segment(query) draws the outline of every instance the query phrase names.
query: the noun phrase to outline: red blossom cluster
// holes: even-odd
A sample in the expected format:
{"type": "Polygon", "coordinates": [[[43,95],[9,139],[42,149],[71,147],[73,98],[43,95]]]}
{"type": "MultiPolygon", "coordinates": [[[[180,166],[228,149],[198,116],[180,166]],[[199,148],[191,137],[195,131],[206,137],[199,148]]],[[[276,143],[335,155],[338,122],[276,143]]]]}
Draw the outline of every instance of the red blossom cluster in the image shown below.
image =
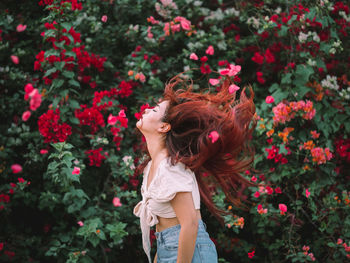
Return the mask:
{"type": "MultiPolygon", "coordinates": [[[[268,154],[267,159],[274,159],[275,163],[281,162],[279,163],[284,164],[288,163],[288,160],[283,156],[287,156],[283,153],[279,154],[279,148],[277,146],[273,145],[272,146],[271,148],[265,148],[265,151],[269,153],[268,154]]],[[[291,153],[290,149],[286,146],[284,147],[288,150],[287,155],[291,154],[291,153]]]]}
{"type": "MultiPolygon", "coordinates": [[[[349,15],[350,10],[349,5],[346,5],[342,2],[339,1],[334,4],[332,12],[333,15],[338,15],[340,11],[346,12],[344,13],[347,15],[349,15]]],[[[339,18],[336,18],[335,21],[340,27],[339,32],[343,34],[343,36],[347,36],[348,34],[346,30],[348,26],[349,28],[350,26],[350,22],[348,21],[343,17],[339,18]]]]}
{"type": "Polygon", "coordinates": [[[56,110],[49,109],[48,111],[39,117],[38,124],[40,134],[45,138],[43,143],[49,143],[54,142],[52,143],[62,142],[66,141],[67,137],[72,134],[71,133],[71,126],[70,126],[66,123],[59,124],[60,116],[60,112],[59,108],[56,108],[56,110]]]}
{"type": "MultiPolygon", "coordinates": [[[[91,166],[95,166],[100,167],[103,159],[104,161],[106,158],[105,156],[101,154],[102,149],[103,150],[101,147],[97,149],[92,149],[85,151],[85,154],[87,154],[90,161],[89,165],[91,166]]],[[[107,156],[109,155],[105,153],[107,156]]]]}
{"type": "Polygon", "coordinates": [[[137,120],[141,119],[142,115],[145,111],[147,109],[151,109],[154,107],[151,107],[148,103],[143,105],[142,105],[139,112],[135,113],[134,115],[137,120]]]}
{"type": "Polygon", "coordinates": [[[258,53],[260,52],[255,52],[254,57],[253,55],[252,61],[256,62],[258,64],[263,64],[264,60],[265,62],[270,64],[275,62],[275,57],[269,48],[267,48],[264,54],[258,53]]]}
{"type": "MultiPolygon", "coordinates": [[[[82,10],[82,3],[78,3],[78,0],[61,0],[61,2],[52,8],[51,8],[48,10],[55,9],[60,9],[63,4],[66,3],[71,3],[71,7],[72,11],[77,10],[82,10]]],[[[52,5],[54,4],[54,0],[41,0],[38,2],[39,6],[43,6],[52,5]]],[[[61,12],[63,12],[62,10],[61,12]]]]}
{"type": "MultiPolygon", "coordinates": [[[[84,44],[78,47],[73,47],[72,50],[76,55],[76,59],[72,56],[66,56],[67,51],[65,48],[61,49],[55,44],[64,41],[64,45],[68,46],[72,44],[69,36],[73,38],[74,42],[73,44],[81,43],[81,34],[75,31],[73,27],[71,27],[68,32],[64,27],[59,33],[55,25],[58,25],[56,21],[53,21],[53,23],[45,23],[45,26],[48,31],[52,30],[56,33],[52,37],[52,31],[46,39],[47,42],[51,42],[53,48],[60,51],[60,55],[50,55],[45,59],[45,51],[40,51],[36,56],[36,60],[34,63],[34,70],[38,70],[46,72],[43,68],[44,63],[49,63],[49,65],[53,65],[56,62],[65,62],[63,69],[69,71],[73,71],[75,66],[73,62],[75,62],[78,66],[78,78],[81,82],[89,84],[91,88],[95,88],[97,83],[91,80],[91,75],[85,75],[84,71],[89,68],[94,67],[100,72],[104,71],[104,64],[107,59],[106,57],[101,57],[93,53],[86,52],[84,44]],[[60,35],[60,38],[54,37],[60,35]]],[[[45,84],[51,85],[53,79],[57,78],[60,74],[60,70],[58,70],[48,75],[43,77],[45,84]]],[[[45,31],[40,34],[44,37],[47,33],[45,31]]]]}
{"type": "Polygon", "coordinates": [[[345,139],[341,138],[337,140],[336,140],[335,144],[336,150],[340,157],[346,160],[346,162],[350,163],[350,139],[345,139]]]}
{"type": "Polygon", "coordinates": [[[10,196],[6,194],[0,194],[0,211],[4,209],[4,205],[1,203],[9,203],[10,201],[10,196]]]}
{"type": "MultiPolygon", "coordinates": [[[[80,105],[81,108],[75,110],[75,117],[79,119],[80,123],[79,125],[81,126],[85,125],[90,126],[90,134],[94,134],[98,131],[99,127],[105,127],[105,123],[103,115],[101,113],[101,109],[106,107],[102,106],[97,106],[93,105],[90,109],[85,105],[80,105]]],[[[111,107],[112,106],[112,102],[110,101],[109,103],[111,107]]]]}
{"type": "Polygon", "coordinates": [[[92,104],[95,106],[97,106],[97,104],[101,102],[104,97],[113,98],[119,96],[122,98],[128,97],[133,93],[132,88],[138,85],[136,82],[131,81],[127,81],[127,82],[123,80],[119,85],[118,88],[111,88],[110,90],[96,91],[94,94],[94,96],[92,104]]]}

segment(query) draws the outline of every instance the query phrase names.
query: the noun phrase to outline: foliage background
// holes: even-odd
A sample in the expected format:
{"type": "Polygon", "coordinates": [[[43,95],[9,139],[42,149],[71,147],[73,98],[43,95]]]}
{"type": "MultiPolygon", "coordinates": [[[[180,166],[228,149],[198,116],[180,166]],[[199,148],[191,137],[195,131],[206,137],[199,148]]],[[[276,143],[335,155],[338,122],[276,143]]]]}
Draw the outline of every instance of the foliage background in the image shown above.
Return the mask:
{"type": "Polygon", "coordinates": [[[139,163],[141,139],[134,128],[141,105],[151,104],[161,95],[165,82],[171,77],[190,68],[200,68],[186,74],[195,80],[197,89],[208,89],[215,93],[216,87],[209,84],[209,78],[219,79],[219,70],[230,64],[242,65],[242,70],[234,79],[239,88],[251,83],[254,90],[256,107],[259,121],[253,140],[256,150],[254,167],[244,175],[265,187],[245,189],[244,195],[255,204],[247,211],[238,210],[226,202],[219,188],[214,194],[218,206],[231,211],[233,215],[225,217],[226,226],[222,227],[202,205],[202,216],[217,247],[220,262],[346,262],[349,258],[350,225],[349,200],[350,125],[349,38],[350,12],[346,1],[284,1],[280,0],[210,1],[179,0],[175,1],[85,0],[48,0],[24,1],[0,1],[0,103],[1,107],[0,140],[0,262],[127,262],[147,262],[142,248],[139,221],[131,212],[140,198],[139,190],[142,179],[134,176],[133,167],[139,163]],[[192,52],[198,56],[199,60],[189,59],[192,52]]]}

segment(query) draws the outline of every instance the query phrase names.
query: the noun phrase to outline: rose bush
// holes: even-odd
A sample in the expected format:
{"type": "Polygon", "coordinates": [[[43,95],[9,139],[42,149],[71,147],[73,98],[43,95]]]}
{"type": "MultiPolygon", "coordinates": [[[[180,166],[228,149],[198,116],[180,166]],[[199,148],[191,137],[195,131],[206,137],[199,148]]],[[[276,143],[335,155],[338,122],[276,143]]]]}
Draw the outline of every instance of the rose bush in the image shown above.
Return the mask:
{"type": "MultiPolygon", "coordinates": [[[[230,92],[240,92],[241,87],[250,84],[254,89],[258,123],[252,142],[257,150],[253,168],[245,172],[246,177],[263,185],[259,188],[242,189],[242,198],[254,202],[249,211],[239,210],[227,202],[219,188],[213,192],[216,205],[233,213],[224,217],[226,226],[221,226],[202,205],[202,216],[217,247],[220,262],[344,262],[350,259],[349,167],[350,159],[350,91],[349,58],[350,11],[346,1],[291,1],[271,0],[225,1],[171,0],[149,1],[111,0],[36,0],[19,4],[14,1],[3,1],[0,16],[0,85],[1,89],[0,188],[0,258],[2,262],[128,262],[145,262],[146,258],[142,248],[138,218],[132,214],[132,209],[141,197],[139,191],[142,178],[134,177],[134,168],[140,161],[142,140],[135,130],[135,123],[144,109],[151,106],[161,96],[165,81],[181,72],[194,80],[194,89],[218,90],[226,75],[234,78],[235,85],[230,86],[230,92]]],[[[155,236],[151,235],[153,254],[155,250],[155,236]]],[[[211,134],[212,141],[216,139],[217,134],[211,134]]]]}

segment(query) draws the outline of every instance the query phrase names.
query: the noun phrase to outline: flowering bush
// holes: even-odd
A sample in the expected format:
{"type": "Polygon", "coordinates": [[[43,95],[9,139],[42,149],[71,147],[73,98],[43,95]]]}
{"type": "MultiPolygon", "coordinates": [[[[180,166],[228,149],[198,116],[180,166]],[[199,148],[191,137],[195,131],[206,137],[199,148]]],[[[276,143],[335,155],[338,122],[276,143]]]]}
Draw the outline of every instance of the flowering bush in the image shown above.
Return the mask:
{"type": "MultiPolygon", "coordinates": [[[[202,216],[217,247],[220,262],[308,262],[344,262],[350,259],[349,169],[350,157],[350,91],[349,58],[350,11],[346,1],[291,1],[271,0],[225,1],[172,0],[146,1],[114,0],[91,1],[67,0],[28,1],[22,6],[7,0],[0,14],[0,59],[5,62],[0,67],[1,106],[0,171],[0,211],[1,215],[0,258],[2,262],[90,262],[109,261],[128,262],[131,256],[136,262],[145,262],[146,258],[142,249],[138,218],[132,214],[132,209],[141,197],[138,192],[142,178],[134,177],[134,167],[139,163],[141,138],[135,133],[135,123],[145,109],[150,108],[161,95],[166,81],[180,72],[194,80],[193,90],[205,89],[216,92],[227,75],[235,81],[228,91],[240,93],[240,87],[250,84],[254,89],[258,123],[253,139],[256,155],[252,168],[243,175],[262,186],[242,190],[242,199],[248,199],[254,203],[248,211],[239,210],[226,201],[220,188],[213,191],[213,198],[218,206],[233,213],[224,217],[225,226],[221,226],[202,206],[202,216]]],[[[155,252],[154,234],[151,234],[152,252],[155,252]]],[[[214,130],[210,135],[213,142],[218,138],[214,130]]]]}

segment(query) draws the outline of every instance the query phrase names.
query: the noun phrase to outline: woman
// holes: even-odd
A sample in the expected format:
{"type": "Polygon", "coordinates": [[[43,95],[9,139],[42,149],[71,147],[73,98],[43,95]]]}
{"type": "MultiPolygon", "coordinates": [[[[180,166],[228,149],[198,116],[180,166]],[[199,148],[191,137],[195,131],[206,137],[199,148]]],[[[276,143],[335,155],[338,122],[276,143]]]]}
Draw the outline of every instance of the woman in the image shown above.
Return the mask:
{"type": "Polygon", "coordinates": [[[141,191],[143,199],[134,207],[134,214],[140,218],[143,240],[143,247],[151,263],[149,229],[156,224],[157,252],[153,261],[158,263],[167,262],[187,263],[204,262],[213,263],[218,261],[217,251],[214,244],[206,231],[206,226],[201,217],[200,208],[200,198],[205,203],[209,210],[223,224],[222,214],[228,213],[217,208],[213,203],[211,196],[217,186],[221,187],[225,194],[228,201],[238,206],[241,202],[239,198],[244,187],[255,185],[239,174],[248,168],[253,161],[254,152],[247,144],[256,125],[254,117],[255,109],[253,101],[254,93],[250,87],[250,99],[246,96],[244,88],[241,94],[239,102],[235,101],[235,93],[230,93],[229,87],[231,83],[229,77],[224,81],[219,92],[214,94],[208,93],[192,93],[192,83],[188,84],[185,80],[176,75],[166,86],[162,98],[156,107],[146,110],[136,125],[145,138],[148,158],[142,162],[136,170],[136,174],[144,173],[141,191]],[[174,89],[181,84],[181,89],[174,89]]]}

